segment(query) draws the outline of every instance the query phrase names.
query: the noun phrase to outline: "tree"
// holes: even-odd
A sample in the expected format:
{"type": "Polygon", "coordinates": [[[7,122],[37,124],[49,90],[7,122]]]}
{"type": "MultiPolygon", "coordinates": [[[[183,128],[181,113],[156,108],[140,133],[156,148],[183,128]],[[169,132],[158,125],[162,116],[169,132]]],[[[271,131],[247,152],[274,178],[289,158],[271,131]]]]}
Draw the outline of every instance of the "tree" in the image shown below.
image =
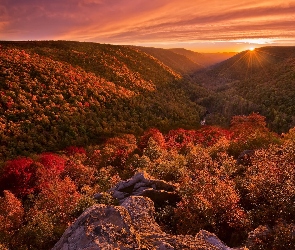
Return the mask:
{"type": "Polygon", "coordinates": [[[229,151],[232,155],[237,156],[244,150],[249,150],[249,149],[253,150],[261,148],[266,147],[272,143],[278,143],[278,135],[270,131],[266,126],[265,117],[262,116],[256,113],[253,113],[247,116],[235,116],[232,118],[230,131],[232,132],[232,141],[229,148],[229,151]]]}
{"type": "Polygon", "coordinates": [[[2,193],[4,193],[4,197],[0,197],[0,243],[4,243],[8,246],[9,244],[13,249],[13,243],[17,242],[16,235],[19,229],[22,225],[24,217],[24,209],[22,204],[20,200],[14,196],[14,194],[9,191],[6,190],[2,193]]]}

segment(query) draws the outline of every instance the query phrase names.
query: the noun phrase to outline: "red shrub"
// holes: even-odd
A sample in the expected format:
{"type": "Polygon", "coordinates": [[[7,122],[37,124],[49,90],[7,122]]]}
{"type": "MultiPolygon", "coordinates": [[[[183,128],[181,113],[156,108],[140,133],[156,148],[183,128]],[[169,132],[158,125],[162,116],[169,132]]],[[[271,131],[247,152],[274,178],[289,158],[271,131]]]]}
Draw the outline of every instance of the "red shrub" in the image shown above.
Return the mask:
{"type": "Polygon", "coordinates": [[[136,141],[135,137],[132,135],[123,135],[122,137],[118,137],[112,138],[106,141],[102,150],[100,151],[101,155],[101,167],[105,167],[106,166],[111,165],[115,167],[125,167],[126,163],[127,160],[132,152],[137,148],[136,141]]]}
{"type": "Polygon", "coordinates": [[[2,175],[0,181],[0,188],[1,194],[5,190],[9,190],[17,196],[24,196],[33,192],[35,187],[35,169],[33,165],[33,160],[29,158],[23,158],[15,159],[14,160],[8,161],[4,167],[2,175]]]}
{"type": "Polygon", "coordinates": [[[194,141],[194,139],[196,136],[196,131],[190,130],[179,129],[175,130],[170,130],[166,138],[167,147],[171,149],[173,148],[176,149],[180,149],[185,146],[194,141]]]}
{"type": "Polygon", "coordinates": [[[54,172],[55,174],[59,174],[63,171],[65,166],[66,160],[60,156],[52,153],[42,153],[38,161],[42,164],[43,164],[45,168],[51,172],[54,172]]]}
{"type": "Polygon", "coordinates": [[[266,125],[265,117],[255,113],[253,113],[247,116],[235,116],[232,118],[231,125],[232,139],[229,151],[232,155],[237,156],[244,150],[251,149],[257,149],[261,148],[266,147],[271,144],[278,142],[278,135],[272,132],[270,132],[266,125]]]}

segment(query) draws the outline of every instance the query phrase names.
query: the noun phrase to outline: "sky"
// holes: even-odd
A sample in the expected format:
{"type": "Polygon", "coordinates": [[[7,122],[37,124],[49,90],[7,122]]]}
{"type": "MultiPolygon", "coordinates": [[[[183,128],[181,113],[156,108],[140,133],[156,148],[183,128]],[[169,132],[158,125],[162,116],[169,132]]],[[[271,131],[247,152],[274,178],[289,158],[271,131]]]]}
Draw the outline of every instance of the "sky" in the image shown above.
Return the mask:
{"type": "Polygon", "coordinates": [[[184,48],[200,52],[239,52],[247,49],[271,45],[295,45],[295,1],[281,0],[167,0],[0,0],[0,40],[64,40],[93,42],[115,44],[134,45],[167,48],[184,48]]]}

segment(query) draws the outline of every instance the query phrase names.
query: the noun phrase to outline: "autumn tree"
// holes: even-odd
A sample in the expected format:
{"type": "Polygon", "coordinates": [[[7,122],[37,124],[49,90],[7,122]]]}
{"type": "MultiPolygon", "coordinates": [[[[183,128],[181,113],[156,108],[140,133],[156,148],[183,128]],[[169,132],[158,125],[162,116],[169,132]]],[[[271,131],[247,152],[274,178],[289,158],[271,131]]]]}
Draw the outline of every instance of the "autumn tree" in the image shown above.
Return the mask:
{"type": "Polygon", "coordinates": [[[13,249],[17,244],[17,234],[20,227],[21,229],[22,224],[24,220],[24,214],[25,212],[23,206],[21,202],[14,194],[9,191],[5,190],[4,192],[4,196],[0,198],[0,242],[5,244],[13,249]]]}
{"type": "Polygon", "coordinates": [[[235,116],[232,118],[230,131],[232,132],[232,141],[229,150],[229,152],[235,156],[237,156],[244,150],[250,150],[257,149],[268,146],[269,144],[278,142],[278,136],[274,133],[269,130],[266,125],[265,117],[262,116],[256,113],[253,113],[247,116],[235,116]]]}

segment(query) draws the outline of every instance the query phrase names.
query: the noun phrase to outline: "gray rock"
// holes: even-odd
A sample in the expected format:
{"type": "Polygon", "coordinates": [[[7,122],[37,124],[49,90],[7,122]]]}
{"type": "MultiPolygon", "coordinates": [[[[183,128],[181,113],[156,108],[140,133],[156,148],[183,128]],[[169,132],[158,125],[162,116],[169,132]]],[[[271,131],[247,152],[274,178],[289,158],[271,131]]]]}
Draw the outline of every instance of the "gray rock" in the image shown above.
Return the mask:
{"type": "Polygon", "coordinates": [[[118,183],[115,187],[109,190],[112,194],[114,198],[118,199],[120,205],[122,204],[127,197],[132,196],[143,196],[148,197],[154,201],[157,205],[166,204],[168,203],[172,205],[180,201],[181,199],[176,190],[175,186],[171,184],[161,180],[157,180],[153,179],[145,173],[138,173],[130,179],[126,181],[122,181],[118,183]]]}
{"type": "Polygon", "coordinates": [[[97,200],[99,200],[104,196],[100,193],[98,193],[94,195],[93,198],[97,200]]]}
{"type": "Polygon", "coordinates": [[[161,250],[187,249],[206,250],[232,250],[228,247],[213,234],[203,230],[198,233],[195,237],[190,235],[169,235],[162,231],[160,227],[156,222],[153,215],[155,210],[153,202],[151,199],[144,197],[132,196],[125,199],[121,206],[114,206],[96,205],[86,210],[65,232],[61,238],[54,247],[53,250],[82,250],[117,249],[126,250],[130,249],[161,250]]]}
{"type": "Polygon", "coordinates": [[[132,222],[130,216],[125,208],[117,206],[96,205],[89,208],[66,230],[61,238],[54,247],[53,250],[66,250],[91,249],[95,250],[102,249],[140,249],[140,246],[138,236],[132,225],[132,222]]]}

